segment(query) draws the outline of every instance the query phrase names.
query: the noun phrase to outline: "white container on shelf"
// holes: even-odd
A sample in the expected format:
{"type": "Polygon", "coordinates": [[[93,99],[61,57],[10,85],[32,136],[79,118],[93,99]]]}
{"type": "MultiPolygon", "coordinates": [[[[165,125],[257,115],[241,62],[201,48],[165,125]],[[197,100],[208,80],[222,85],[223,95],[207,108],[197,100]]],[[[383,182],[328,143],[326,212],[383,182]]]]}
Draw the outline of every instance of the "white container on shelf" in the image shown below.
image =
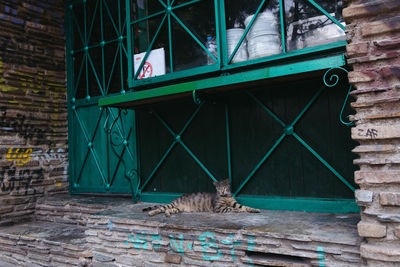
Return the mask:
{"type": "MultiPolygon", "coordinates": [[[[279,34],[277,19],[277,17],[270,11],[267,11],[259,13],[247,35],[247,38],[250,39],[257,36],[267,34],[279,34]]],[[[246,27],[249,25],[254,15],[251,15],[246,18],[244,22],[246,27]]]]}
{"type": "MultiPolygon", "coordinates": [[[[248,33],[246,38],[248,42],[247,44],[248,48],[249,59],[251,59],[277,54],[281,52],[281,43],[279,30],[277,21],[277,17],[270,11],[264,11],[266,12],[259,13],[248,33]]],[[[254,15],[250,15],[245,19],[245,23],[246,27],[249,25],[254,15]]]]}
{"type": "MultiPolygon", "coordinates": [[[[245,30],[241,28],[233,28],[227,30],[227,44],[228,58],[230,57],[241,38],[245,30]]],[[[245,38],[236,53],[231,62],[234,63],[244,61],[248,59],[247,47],[247,43],[245,38]]]]}
{"type": "Polygon", "coordinates": [[[279,36],[275,35],[269,35],[265,34],[267,35],[262,35],[254,37],[248,41],[248,50],[249,58],[252,59],[261,57],[268,56],[281,53],[281,47],[280,43],[279,36]]]}

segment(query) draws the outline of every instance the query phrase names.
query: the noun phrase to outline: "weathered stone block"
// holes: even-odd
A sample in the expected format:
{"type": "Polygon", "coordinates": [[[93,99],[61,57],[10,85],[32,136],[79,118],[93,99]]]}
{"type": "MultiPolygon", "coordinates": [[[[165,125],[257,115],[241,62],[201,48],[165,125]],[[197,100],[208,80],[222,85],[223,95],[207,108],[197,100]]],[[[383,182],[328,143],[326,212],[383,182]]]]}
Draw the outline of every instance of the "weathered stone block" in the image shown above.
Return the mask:
{"type": "Polygon", "coordinates": [[[362,83],[374,81],[378,76],[378,74],[376,71],[372,70],[365,70],[363,71],[352,71],[348,73],[348,78],[351,83],[362,83]]]}
{"type": "Polygon", "coordinates": [[[95,262],[93,262],[92,265],[92,267],[119,267],[118,265],[111,263],[95,262]]]}
{"type": "Polygon", "coordinates": [[[355,179],[356,183],[361,184],[385,184],[400,183],[400,171],[396,170],[386,170],[382,171],[356,171],[355,174],[355,179]]]}
{"type": "Polygon", "coordinates": [[[0,210],[0,214],[8,213],[13,211],[14,209],[14,207],[13,206],[9,206],[7,207],[1,207],[0,210]]]}
{"type": "Polygon", "coordinates": [[[343,12],[343,17],[347,20],[355,19],[356,18],[365,17],[380,13],[386,12],[395,9],[399,8],[400,4],[400,2],[396,0],[387,0],[383,2],[381,1],[372,1],[360,4],[353,4],[343,9],[342,14],[343,12]]]}
{"type": "Polygon", "coordinates": [[[378,40],[373,41],[374,45],[379,48],[384,49],[391,49],[396,48],[400,46],[400,39],[398,38],[384,38],[386,39],[378,40]]]}
{"type": "Polygon", "coordinates": [[[400,226],[399,226],[395,228],[394,231],[395,236],[400,239],[400,226]]]}
{"type": "Polygon", "coordinates": [[[377,215],[378,220],[382,222],[383,222],[400,223],[400,214],[396,213],[384,213],[382,214],[377,215]]]}
{"type": "Polygon", "coordinates": [[[400,193],[394,192],[381,192],[379,195],[379,200],[381,205],[386,206],[400,206],[400,193]]]}
{"type": "Polygon", "coordinates": [[[362,43],[353,43],[346,46],[347,53],[349,57],[351,57],[363,55],[367,54],[368,50],[368,43],[366,42],[362,43]]]}
{"type": "Polygon", "coordinates": [[[398,31],[400,30],[400,16],[395,16],[388,19],[379,21],[376,21],[368,23],[364,23],[361,27],[361,32],[363,37],[367,37],[375,35],[398,31]]]}
{"type": "MultiPolygon", "coordinates": [[[[400,77],[400,67],[398,66],[386,66],[381,69],[382,77],[387,78],[392,76],[396,77],[400,77]]],[[[398,53],[397,56],[399,55],[398,53]]]]}
{"type": "Polygon", "coordinates": [[[361,237],[366,237],[381,238],[386,236],[387,230],[385,225],[383,225],[376,223],[359,222],[357,225],[358,232],[361,237]]]}
{"type": "Polygon", "coordinates": [[[95,253],[93,255],[93,260],[101,262],[110,262],[115,261],[115,258],[112,256],[107,255],[103,254],[95,253]]]}
{"type": "Polygon", "coordinates": [[[85,233],[87,236],[97,236],[98,234],[97,233],[99,232],[92,230],[86,230],[85,233]]]}
{"type": "Polygon", "coordinates": [[[365,124],[361,124],[363,125],[358,125],[358,126],[351,129],[352,131],[352,138],[355,140],[372,140],[389,139],[400,138],[400,126],[398,125],[381,125],[365,124]]]}
{"type": "Polygon", "coordinates": [[[373,193],[372,191],[364,190],[356,190],[355,193],[355,195],[357,203],[362,204],[368,204],[372,203],[373,199],[373,193]]]}
{"type": "Polygon", "coordinates": [[[31,253],[28,253],[28,258],[34,260],[44,262],[50,262],[50,257],[48,255],[33,253],[29,252],[31,253]]]}
{"type": "Polygon", "coordinates": [[[333,258],[339,260],[343,261],[347,263],[351,263],[358,266],[357,264],[361,263],[360,262],[360,257],[359,255],[349,254],[344,254],[340,255],[333,255],[333,258]]]}
{"type": "Polygon", "coordinates": [[[399,263],[400,261],[400,246],[382,243],[378,244],[361,244],[360,248],[361,256],[361,257],[374,260],[386,262],[394,262],[399,263]]]}
{"type": "Polygon", "coordinates": [[[4,238],[0,238],[0,244],[7,245],[15,246],[17,243],[15,240],[12,240],[4,238]]]}

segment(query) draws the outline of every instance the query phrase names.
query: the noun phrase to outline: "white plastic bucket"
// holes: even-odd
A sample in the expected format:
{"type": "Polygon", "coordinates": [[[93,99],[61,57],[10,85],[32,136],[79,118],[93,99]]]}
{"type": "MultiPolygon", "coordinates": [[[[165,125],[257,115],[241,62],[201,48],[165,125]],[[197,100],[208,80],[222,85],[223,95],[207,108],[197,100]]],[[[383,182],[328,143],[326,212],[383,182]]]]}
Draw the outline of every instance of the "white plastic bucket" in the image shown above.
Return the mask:
{"type": "MultiPolygon", "coordinates": [[[[227,30],[227,44],[228,58],[230,57],[241,38],[245,30],[240,28],[233,28],[227,30]]],[[[245,39],[244,39],[232,60],[232,63],[244,61],[248,59],[247,48],[247,43],[245,39]]]]}
{"type": "Polygon", "coordinates": [[[248,49],[249,59],[252,59],[267,56],[281,53],[281,48],[279,35],[275,34],[274,35],[270,35],[266,34],[267,35],[262,35],[255,37],[254,37],[248,41],[248,49]]]}

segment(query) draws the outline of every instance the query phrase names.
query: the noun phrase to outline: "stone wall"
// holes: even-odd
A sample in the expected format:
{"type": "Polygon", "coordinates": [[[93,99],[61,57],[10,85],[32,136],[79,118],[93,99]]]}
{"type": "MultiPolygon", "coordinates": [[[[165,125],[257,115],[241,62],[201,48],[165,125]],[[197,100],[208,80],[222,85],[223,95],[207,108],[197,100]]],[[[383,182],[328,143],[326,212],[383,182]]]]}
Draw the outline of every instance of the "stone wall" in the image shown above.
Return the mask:
{"type": "Polygon", "coordinates": [[[379,1],[375,0],[366,0],[362,1],[348,0],[343,13],[347,26],[348,47],[347,45],[348,62],[354,70],[349,73],[349,80],[356,87],[352,94],[355,99],[352,105],[356,112],[353,118],[355,126],[352,130],[352,138],[360,143],[354,150],[360,157],[353,162],[361,167],[355,174],[355,179],[361,188],[356,193],[356,199],[361,208],[361,220],[358,226],[359,235],[365,238],[360,249],[364,265],[377,266],[399,266],[400,260],[400,114],[400,1],[396,0],[379,1]]]}
{"type": "Polygon", "coordinates": [[[92,253],[87,249],[85,239],[84,228],[79,226],[75,226],[52,223],[43,223],[36,226],[27,224],[20,224],[13,226],[8,226],[4,229],[0,226],[0,266],[5,267],[18,266],[41,267],[54,267],[89,266],[92,259],[92,253]]]}
{"type": "Polygon", "coordinates": [[[1,0],[0,5],[0,225],[28,219],[32,216],[37,198],[46,195],[67,191],[68,187],[67,176],[67,129],[65,67],[65,41],[63,29],[63,17],[64,1],[60,0],[26,1],[14,0],[1,0]]]}
{"type": "MultiPolygon", "coordinates": [[[[60,198],[64,196],[60,194],[53,198],[51,197],[43,198],[37,201],[35,213],[35,221],[40,222],[49,222],[60,223],[70,225],[87,226],[88,216],[104,210],[107,206],[95,203],[81,203],[74,201],[66,201],[60,198]]],[[[83,197],[86,198],[90,200],[90,197],[83,197]]],[[[88,200],[85,202],[89,202],[88,200]]]]}

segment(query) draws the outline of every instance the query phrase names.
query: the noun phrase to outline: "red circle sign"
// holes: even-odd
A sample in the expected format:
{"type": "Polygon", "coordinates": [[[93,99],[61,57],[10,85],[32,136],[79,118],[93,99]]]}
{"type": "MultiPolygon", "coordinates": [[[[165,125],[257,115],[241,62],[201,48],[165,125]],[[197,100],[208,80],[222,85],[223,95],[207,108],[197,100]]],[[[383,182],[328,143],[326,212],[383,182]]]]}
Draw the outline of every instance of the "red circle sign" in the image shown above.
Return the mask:
{"type": "Polygon", "coordinates": [[[152,64],[151,66],[150,62],[145,62],[139,75],[139,79],[147,78],[152,77],[153,69],[152,64]]]}

